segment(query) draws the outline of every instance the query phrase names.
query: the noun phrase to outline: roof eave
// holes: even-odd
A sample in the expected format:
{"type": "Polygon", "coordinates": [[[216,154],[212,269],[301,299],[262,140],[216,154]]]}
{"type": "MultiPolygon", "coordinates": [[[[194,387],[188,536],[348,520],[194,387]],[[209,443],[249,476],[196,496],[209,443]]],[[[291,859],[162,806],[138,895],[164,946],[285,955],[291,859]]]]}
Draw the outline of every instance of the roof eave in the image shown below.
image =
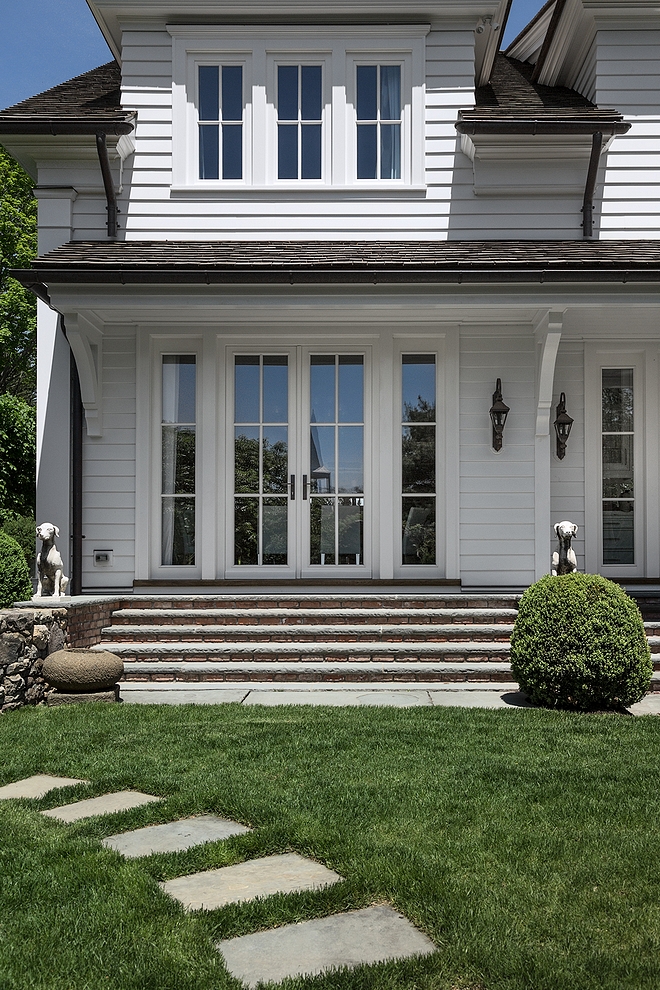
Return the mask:
{"type": "Polygon", "coordinates": [[[42,117],[38,119],[27,120],[23,117],[0,117],[0,134],[7,135],[93,135],[100,133],[119,136],[131,133],[135,127],[136,115],[121,119],[100,117],[94,120],[77,118],[42,117]]]}
{"type": "Polygon", "coordinates": [[[599,132],[606,136],[613,136],[625,134],[630,130],[631,124],[625,121],[600,120],[578,121],[568,119],[548,121],[541,118],[525,119],[511,119],[467,120],[459,118],[455,125],[457,132],[471,136],[483,134],[522,135],[562,135],[577,134],[592,135],[599,132]]]}

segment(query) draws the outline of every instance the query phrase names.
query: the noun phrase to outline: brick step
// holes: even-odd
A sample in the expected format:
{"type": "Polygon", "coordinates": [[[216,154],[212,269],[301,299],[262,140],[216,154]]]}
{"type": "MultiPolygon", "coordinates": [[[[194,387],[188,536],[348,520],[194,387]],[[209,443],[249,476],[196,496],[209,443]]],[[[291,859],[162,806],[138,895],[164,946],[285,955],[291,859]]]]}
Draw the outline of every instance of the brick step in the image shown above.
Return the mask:
{"type": "Polygon", "coordinates": [[[222,661],[241,662],[245,660],[284,661],[350,661],[367,662],[371,660],[400,662],[442,661],[446,659],[462,663],[466,661],[479,662],[509,660],[509,642],[445,643],[389,643],[371,642],[355,644],[351,642],[269,643],[240,642],[236,643],[162,642],[140,642],[116,643],[103,641],[92,649],[109,649],[125,660],[161,661],[222,661]]]}
{"type": "Polygon", "coordinates": [[[478,664],[436,663],[356,662],[330,663],[307,661],[298,663],[282,662],[222,663],[184,661],[144,663],[126,662],[124,680],[130,682],[253,682],[284,683],[289,682],[368,683],[511,683],[511,672],[508,663],[496,662],[478,664]]]}
{"type": "Polygon", "coordinates": [[[137,595],[122,601],[123,608],[133,610],[176,610],[221,609],[225,610],[286,608],[295,609],[325,609],[342,610],[365,609],[445,609],[452,610],[461,609],[516,610],[521,596],[516,594],[477,595],[463,594],[358,594],[257,594],[210,596],[180,595],[170,598],[160,595],[149,596],[137,595]]]}
{"type": "Polygon", "coordinates": [[[406,623],[423,624],[487,624],[512,626],[517,614],[516,609],[393,609],[389,608],[375,609],[352,608],[346,612],[327,608],[245,608],[239,609],[218,608],[178,609],[142,609],[124,608],[113,612],[111,621],[113,626],[160,625],[166,626],[174,623],[230,625],[292,625],[333,624],[337,625],[402,624],[406,623]]]}
{"type": "Polygon", "coordinates": [[[432,643],[463,642],[468,643],[484,641],[509,643],[513,626],[501,625],[462,625],[408,624],[402,625],[386,624],[382,626],[366,625],[276,625],[271,623],[263,626],[242,625],[204,624],[113,626],[102,629],[102,638],[106,643],[155,642],[166,643],[200,641],[207,642],[298,643],[326,643],[337,642],[358,644],[380,642],[432,643]]]}

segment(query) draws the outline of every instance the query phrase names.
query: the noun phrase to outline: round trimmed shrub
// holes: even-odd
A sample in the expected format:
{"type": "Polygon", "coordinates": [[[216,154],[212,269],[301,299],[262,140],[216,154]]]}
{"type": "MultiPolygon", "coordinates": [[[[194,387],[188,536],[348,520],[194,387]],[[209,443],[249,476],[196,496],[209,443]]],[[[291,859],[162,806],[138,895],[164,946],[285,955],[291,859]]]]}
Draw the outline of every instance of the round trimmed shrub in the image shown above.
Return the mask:
{"type": "Polygon", "coordinates": [[[652,669],[649,647],[641,615],[635,602],[617,585],[599,576],[574,573],[561,576],[546,576],[528,589],[522,597],[511,641],[511,666],[514,677],[533,702],[544,706],[590,710],[616,709],[636,703],[649,691],[652,669]]]}
{"type": "Polygon", "coordinates": [[[4,532],[0,531],[0,607],[4,608],[12,606],[15,602],[29,600],[33,592],[28,568],[23,551],[18,543],[4,532]]]}

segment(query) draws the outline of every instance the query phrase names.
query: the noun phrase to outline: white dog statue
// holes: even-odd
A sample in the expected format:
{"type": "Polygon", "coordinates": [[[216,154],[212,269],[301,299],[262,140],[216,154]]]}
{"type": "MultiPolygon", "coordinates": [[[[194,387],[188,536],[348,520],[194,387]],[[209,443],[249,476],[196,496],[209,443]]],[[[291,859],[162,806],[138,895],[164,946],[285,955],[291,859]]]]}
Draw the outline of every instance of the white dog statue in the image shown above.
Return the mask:
{"type": "Polygon", "coordinates": [[[52,523],[46,522],[36,527],[36,535],[42,542],[42,547],[36,559],[38,580],[35,598],[50,596],[56,598],[64,596],[70,579],[64,575],[62,558],[55,544],[55,537],[59,538],[59,528],[52,523]]]}
{"type": "Polygon", "coordinates": [[[577,560],[576,555],[571,545],[571,541],[578,531],[578,526],[568,521],[563,521],[555,525],[554,529],[559,542],[559,550],[554,552],[552,558],[552,576],[569,574],[577,571],[577,560]]]}

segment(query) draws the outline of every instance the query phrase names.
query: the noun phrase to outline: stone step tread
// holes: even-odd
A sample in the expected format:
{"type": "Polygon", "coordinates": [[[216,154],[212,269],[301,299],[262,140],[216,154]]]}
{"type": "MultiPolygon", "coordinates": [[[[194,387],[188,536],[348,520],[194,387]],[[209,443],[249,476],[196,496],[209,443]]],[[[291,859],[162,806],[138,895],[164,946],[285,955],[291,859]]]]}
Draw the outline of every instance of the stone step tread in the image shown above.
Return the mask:
{"type": "Polygon", "coordinates": [[[193,608],[214,606],[227,607],[238,605],[257,606],[265,603],[264,607],[281,602],[307,607],[311,603],[323,603],[328,607],[357,607],[360,602],[384,603],[393,606],[409,604],[418,607],[433,607],[433,603],[443,603],[438,607],[459,608],[480,608],[497,607],[493,603],[502,603],[503,607],[516,607],[522,596],[518,593],[445,593],[435,591],[431,593],[416,592],[378,593],[367,591],[337,593],[227,593],[223,595],[188,595],[174,594],[144,595],[137,593],[131,596],[130,608],[182,608],[187,606],[193,608]]]}
{"type": "Polygon", "coordinates": [[[179,655],[198,655],[203,644],[203,653],[216,655],[265,653],[290,654],[331,654],[344,655],[350,652],[364,654],[375,653],[402,654],[409,653],[433,655],[441,654],[478,655],[493,653],[508,656],[510,645],[506,642],[428,643],[380,642],[353,643],[343,642],[278,643],[274,644],[249,642],[223,643],[210,642],[206,643],[177,641],[170,643],[148,642],[136,642],[120,643],[103,641],[91,649],[99,650],[108,649],[119,656],[139,654],[146,655],[173,653],[179,655]]]}
{"type": "Polygon", "coordinates": [[[352,608],[344,610],[333,609],[247,608],[239,610],[230,608],[196,609],[155,609],[120,609],[112,613],[112,623],[132,625],[144,619],[150,624],[161,623],[166,624],[173,619],[186,621],[194,618],[196,624],[201,618],[219,622],[225,619],[235,622],[239,611],[242,618],[265,620],[274,619],[279,621],[293,619],[307,623],[313,619],[344,623],[355,622],[359,619],[367,619],[375,622],[392,619],[396,622],[413,619],[416,623],[456,621],[461,624],[490,622],[511,624],[518,614],[516,609],[374,609],[352,608]]]}
{"type": "MultiPolygon", "coordinates": [[[[393,672],[409,669],[416,672],[428,672],[434,670],[461,673],[471,670],[478,672],[511,671],[508,662],[490,661],[468,663],[434,662],[364,661],[342,661],[337,664],[337,669],[343,671],[350,670],[358,672],[383,670],[393,672]]],[[[227,663],[207,661],[157,661],[146,664],[135,661],[126,661],[125,672],[135,672],[147,669],[153,673],[186,672],[206,672],[211,673],[224,669],[234,672],[242,666],[234,663],[227,663]]],[[[252,671],[259,670],[271,672],[288,670],[298,672],[303,668],[328,670],[332,665],[326,662],[312,661],[291,662],[283,661],[250,661],[244,665],[252,671]]]]}
{"type": "Polygon", "coordinates": [[[434,635],[483,639],[509,637],[513,630],[513,625],[500,625],[454,624],[447,625],[425,624],[387,624],[329,625],[302,623],[298,624],[268,625],[190,624],[172,625],[148,624],[111,626],[103,628],[101,632],[103,637],[127,636],[139,637],[168,636],[190,637],[207,636],[289,636],[335,636],[378,637],[382,635],[423,636],[434,635]]]}

